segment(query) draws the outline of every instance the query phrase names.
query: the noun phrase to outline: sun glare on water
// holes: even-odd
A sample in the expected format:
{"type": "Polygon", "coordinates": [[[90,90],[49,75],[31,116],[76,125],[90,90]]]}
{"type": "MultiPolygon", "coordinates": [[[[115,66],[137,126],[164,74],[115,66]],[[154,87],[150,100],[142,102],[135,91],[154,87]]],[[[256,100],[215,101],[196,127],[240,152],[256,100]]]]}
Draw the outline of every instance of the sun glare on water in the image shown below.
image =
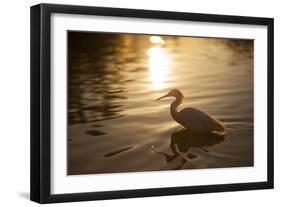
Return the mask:
{"type": "Polygon", "coordinates": [[[155,90],[159,90],[167,87],[167,81],[169,76],[170,62],[170,58],[167,52],[164,48],[157,46],[155,46],[148,49],[149,63],[149,76],[148,78],[151,83],[151,87],[155,90]]]}

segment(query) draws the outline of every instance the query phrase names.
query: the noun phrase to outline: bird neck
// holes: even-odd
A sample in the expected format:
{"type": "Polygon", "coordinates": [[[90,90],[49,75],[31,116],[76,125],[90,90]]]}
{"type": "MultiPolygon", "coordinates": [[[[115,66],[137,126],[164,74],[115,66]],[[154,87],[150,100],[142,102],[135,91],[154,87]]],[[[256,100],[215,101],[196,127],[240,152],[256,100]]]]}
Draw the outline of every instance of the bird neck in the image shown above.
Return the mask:
{"type": "Polygon", "coordinates": [[[170,109],[171,114],[173,118],[173,119],[179,122],[178,112],[177,110],[178,106],[182,103],[183,98],[181,98],[177,97],[175,101],[171,104],[170,109]]]}

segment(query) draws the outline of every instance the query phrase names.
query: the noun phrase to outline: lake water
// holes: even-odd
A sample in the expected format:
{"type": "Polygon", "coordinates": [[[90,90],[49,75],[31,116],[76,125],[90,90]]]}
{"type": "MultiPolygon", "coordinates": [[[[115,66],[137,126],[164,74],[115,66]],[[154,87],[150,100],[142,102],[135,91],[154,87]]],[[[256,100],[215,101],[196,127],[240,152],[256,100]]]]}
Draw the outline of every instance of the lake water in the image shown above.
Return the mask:
{"type": "Polygon", "coordinates": [[[253,166],[253,40],[240,40],[142,35],[69,32],[68,37],[68,66],[68,175],[85,174],[147,171],[155,170],[171,170],[253,166]],[[172,88],[178,88],[185,96],[184,101],[180,108],[189,107],[195,107],[219,119],[227,128],[226,136],[211,136],[194,134],[186,130],[172,119],[169,108],[173,98],[168,98],[156,102],[155,99],[165,94],[172,88]]]}

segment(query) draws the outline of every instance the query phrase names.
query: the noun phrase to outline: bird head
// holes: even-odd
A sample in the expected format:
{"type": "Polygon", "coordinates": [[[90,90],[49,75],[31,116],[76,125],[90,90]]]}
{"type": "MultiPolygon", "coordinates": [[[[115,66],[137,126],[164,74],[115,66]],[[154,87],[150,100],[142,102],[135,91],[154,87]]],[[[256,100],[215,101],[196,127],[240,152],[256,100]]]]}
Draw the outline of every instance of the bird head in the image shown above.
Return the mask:
{"type": "Polygon", "coordinates": [[[174,97],[178,99],[182,99],[183,98],[183,94],[177,89],[173,89],[171,90],[166,94],[165,95],[160,97],[157,99],[155,100],[157,101],[164,98],[169,97],[174,97]]]}

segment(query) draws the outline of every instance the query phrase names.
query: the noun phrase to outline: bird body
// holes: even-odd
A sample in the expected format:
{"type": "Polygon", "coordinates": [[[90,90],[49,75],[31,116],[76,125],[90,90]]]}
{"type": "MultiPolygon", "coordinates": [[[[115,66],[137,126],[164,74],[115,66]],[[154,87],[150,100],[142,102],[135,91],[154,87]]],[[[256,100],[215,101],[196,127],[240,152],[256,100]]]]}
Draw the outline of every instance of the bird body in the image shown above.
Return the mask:
{"type": "Polygon", "coordinates": [[[225,131],[224,127],[218,120],[207,114],[198,109],[189,107],[185,108],[179,112],[178,113],[179,117],[180,117],[178,122],[186,128],[191,130],[191,131],[208,133],[209,132],[220,132],[225,131]]]}
{"type": "Polygon", "coordinates": [[[173,89],[167,94],[157,99],[158,100],[159,100],[166,97],[176,97],[175,101],[171,104],[170,109],[171,114],[174,120],[183,126],[187,129],[194,132],[205,133],[210,133],[225,134],[225,128],[222,123],[221,124],[218,120],[204,112],[200,110],[195,108],[189,107],[183,109],[178,112],[177,110],[178,106],[182,103],[184,97],[182,93],[177,89],[173,89]]]}

